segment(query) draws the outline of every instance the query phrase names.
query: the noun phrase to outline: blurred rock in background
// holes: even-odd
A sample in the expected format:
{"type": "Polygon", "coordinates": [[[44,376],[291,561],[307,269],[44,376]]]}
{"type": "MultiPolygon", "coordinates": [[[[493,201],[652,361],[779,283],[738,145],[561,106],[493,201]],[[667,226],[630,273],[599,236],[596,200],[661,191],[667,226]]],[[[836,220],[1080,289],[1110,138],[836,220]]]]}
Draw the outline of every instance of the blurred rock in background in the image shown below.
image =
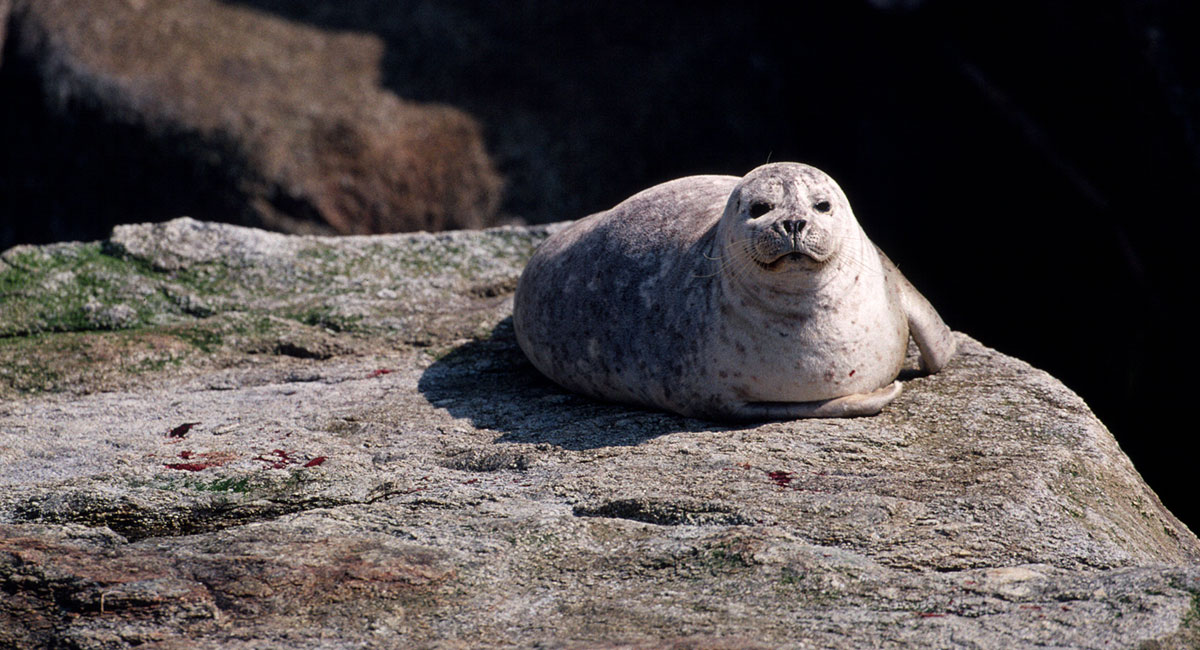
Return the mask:
{"type": "Polygon", "coordinates": [[[487,155],[477,122],[464,112],[440,104],[407,102],[379,85],[384,44],[374,35],[333,32],[304,26],[251,9],[202,0],[103,0],[81,4],[64,0],[16,1],[5,44],[2,80],[5,153],[1,168],[5,242],[101,237],[117,222],[159,220],[183,214],[295,232],[362,233],[483,226],[494,221],[501,183],[487,155]]]}

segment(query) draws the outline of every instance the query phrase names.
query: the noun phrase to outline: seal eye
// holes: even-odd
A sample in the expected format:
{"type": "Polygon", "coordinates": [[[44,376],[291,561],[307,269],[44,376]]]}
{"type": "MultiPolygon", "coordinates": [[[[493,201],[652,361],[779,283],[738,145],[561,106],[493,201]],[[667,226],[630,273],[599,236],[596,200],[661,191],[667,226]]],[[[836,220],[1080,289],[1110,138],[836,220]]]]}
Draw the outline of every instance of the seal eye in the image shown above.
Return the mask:
{"type": "Polygon", "coordinates": [[[773,209],[769,203],[763,202],[755,202],[751,204],[749,211],[751,218],[757,218],[762,216],[773,209]]]}
{"type": "Polygon", "coordinates": [[[817,211],[821,213],[828,213],[831,209],[831,203],[826,200],[822,200],[817,202],[812,207],[817,211]]]}

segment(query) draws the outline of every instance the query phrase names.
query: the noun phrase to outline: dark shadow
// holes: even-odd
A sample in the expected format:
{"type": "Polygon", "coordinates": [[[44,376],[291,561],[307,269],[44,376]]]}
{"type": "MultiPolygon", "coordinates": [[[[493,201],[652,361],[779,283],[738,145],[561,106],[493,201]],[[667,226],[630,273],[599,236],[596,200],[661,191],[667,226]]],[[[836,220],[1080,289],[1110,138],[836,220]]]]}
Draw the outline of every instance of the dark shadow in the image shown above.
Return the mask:
{"type": "Polygon", "coordinates": [[[534,368],[517,345],[510,316],[496,326],[488,339],[470,342],[458,347],[429,367],[418,381],[418,389],[433,405],[447,409],[452,416],[469,419],[474,427],[500,432],[500,442],[543,443],[573,450],[635,445],[658,436],[685,431],[718,431],[726,428],[713,423],[635,407],[600,402],[568,391],[553,383],[534,368]]]}

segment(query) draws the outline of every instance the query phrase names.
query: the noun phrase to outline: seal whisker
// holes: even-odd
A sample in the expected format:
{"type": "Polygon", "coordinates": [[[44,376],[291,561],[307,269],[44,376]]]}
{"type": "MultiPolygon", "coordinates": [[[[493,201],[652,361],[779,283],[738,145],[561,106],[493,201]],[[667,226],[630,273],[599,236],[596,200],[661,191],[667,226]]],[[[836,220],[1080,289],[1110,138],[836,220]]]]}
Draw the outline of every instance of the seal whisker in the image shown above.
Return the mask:
{"type": "Polygon", "coordinates": [[[835,237],[840,243],[853,240],[854,248],[839,247],[842,251],[841,259],[848,265],[876,277],[881,274],[881,270],[867,262],[870,254],[876,254],[874,246],[865,236],[852,237],[844,235],[839,235],[835,237]]]}
{"type": "Polygon", "coordinates": [[[731,262],[729,266],[730,273],[733,278],[740,280],[744,279],[748,276],[747,272],[757,261],[754,256],[753,243],[751,239],[744,239],[731,242],[730,246],[734,248],[737,254],[731,262]]]}
{"type": "Polygon", "coordinates": [[[752,247],[752,240],[748,238],[730,241],[727,248],[733,248],[730,254],[714,257],[704,253],[705,258],[719,263],[713,273],[701,275],[695,273],[693,277],[702,278],[714,277],[724,271],[728,271],[735,277],[743,277],[739,275],[754,261],[751,255],[752,247]],[[734,253],[741,253],[740,255],[734,253]]]}

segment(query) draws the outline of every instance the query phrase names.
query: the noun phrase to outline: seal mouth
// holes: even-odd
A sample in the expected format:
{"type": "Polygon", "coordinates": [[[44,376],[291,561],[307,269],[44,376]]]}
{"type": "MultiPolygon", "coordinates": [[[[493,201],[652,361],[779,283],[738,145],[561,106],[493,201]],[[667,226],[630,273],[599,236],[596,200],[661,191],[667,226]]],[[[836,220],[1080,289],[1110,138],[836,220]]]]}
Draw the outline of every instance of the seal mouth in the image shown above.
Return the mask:
{"type": "Polygon", "coordinates": [[[768,262],[755,260],[758,265],[764,269],[770,271],[779,271],[790,265],[798,264],[809,267],[819,263],[819,260],[808,254],[797,251],[793,251],[788,253],[783,254],[768,262]]]}

